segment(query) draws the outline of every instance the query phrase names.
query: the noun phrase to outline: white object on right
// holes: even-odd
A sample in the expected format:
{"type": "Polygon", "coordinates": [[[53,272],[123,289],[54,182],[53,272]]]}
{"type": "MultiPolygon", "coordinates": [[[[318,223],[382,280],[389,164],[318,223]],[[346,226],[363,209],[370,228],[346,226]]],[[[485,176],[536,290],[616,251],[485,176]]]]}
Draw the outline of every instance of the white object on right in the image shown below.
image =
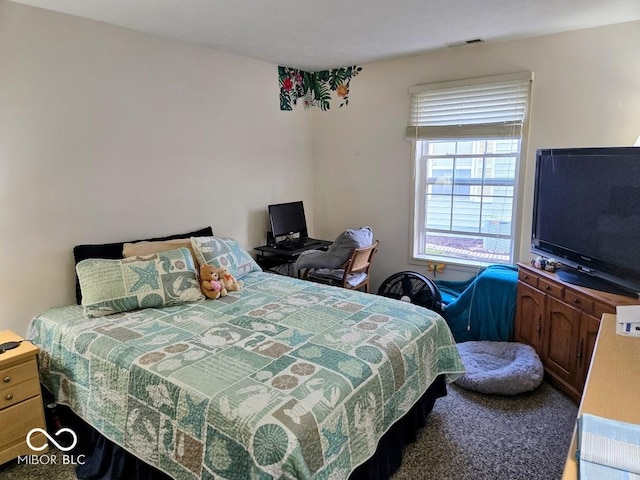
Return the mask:
{"type": "Polygon", "coordinates": [[[622,335],[640,336],[640,305],[625,305],[616,307],[616,333],[622,335]]]}

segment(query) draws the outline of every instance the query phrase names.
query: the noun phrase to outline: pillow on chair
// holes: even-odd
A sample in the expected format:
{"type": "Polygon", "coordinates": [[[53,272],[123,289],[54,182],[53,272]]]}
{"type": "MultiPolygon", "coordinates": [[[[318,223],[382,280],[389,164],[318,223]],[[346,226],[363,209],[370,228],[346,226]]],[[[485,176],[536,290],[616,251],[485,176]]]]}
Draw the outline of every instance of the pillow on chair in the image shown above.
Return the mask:
{"type": "Polygon", "coordinates": [[[301,254],[295,264],[295,269],[299,270],[307,268],[323,268],[334,269],[344,264],[349,258],[353,249],[366,247],[373,244],[373,236],[372,229],[368,226],[357,229],[348,229],[341,233],[329,247],[327,251],[310,250],[301,254]]]}

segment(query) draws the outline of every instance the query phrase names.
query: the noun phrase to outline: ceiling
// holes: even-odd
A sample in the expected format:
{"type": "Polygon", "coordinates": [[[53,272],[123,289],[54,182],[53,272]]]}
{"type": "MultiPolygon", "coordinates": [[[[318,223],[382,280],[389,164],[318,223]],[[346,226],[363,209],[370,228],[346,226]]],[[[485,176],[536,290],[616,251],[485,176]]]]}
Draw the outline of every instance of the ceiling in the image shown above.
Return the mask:
{"type": "Polygon", "coordinates": [[[507,40],[640,20],[640,0],[320,0],[32,0],[16,0],[21,3],[100,21],[140,31],[195,43],[280,65],[314,71],[343,66],[361,64],[443,48],[450,44],[477,38],[490,42],[507,40]]]}

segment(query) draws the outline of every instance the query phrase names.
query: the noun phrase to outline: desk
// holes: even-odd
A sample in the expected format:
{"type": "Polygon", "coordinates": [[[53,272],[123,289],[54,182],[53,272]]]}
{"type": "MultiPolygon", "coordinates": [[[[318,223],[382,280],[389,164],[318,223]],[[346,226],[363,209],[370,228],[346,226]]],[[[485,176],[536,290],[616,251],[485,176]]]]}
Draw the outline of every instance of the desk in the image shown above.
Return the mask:
{"type": "MultiPolygon", "coordinates": [[[[631,423],[640,424],[640,410],[637,405],[640,394],[640,337],[621,336],[615,333],[616,316],[612,314],[604,314],[601,323],[578,415],[584,412],[603,417],[631,423]]],[[[576,436],[574,432],[563,475],[561,480],[576,480],[578,476],[578,465],[575,457],[576,445],[576,436]]]]}
{"type": "Polygon", "coordinates": [[[257,263],[265,270],[269,270],[279,266],[290,264],[295,262],[301,253],[310,250],[325,250],[334,242],[323,240],[319,240],[321,243],[293,250],[287,250],[267,245],[259,246],[254,248],[258,253],[256,257],[257,263]]]}

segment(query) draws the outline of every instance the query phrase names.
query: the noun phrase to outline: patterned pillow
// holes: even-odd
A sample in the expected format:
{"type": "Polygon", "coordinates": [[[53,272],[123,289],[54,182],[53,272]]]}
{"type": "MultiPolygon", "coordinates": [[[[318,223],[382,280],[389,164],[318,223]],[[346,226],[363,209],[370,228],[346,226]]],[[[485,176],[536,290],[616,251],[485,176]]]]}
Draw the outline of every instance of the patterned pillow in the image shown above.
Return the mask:
{"type": "MultiPolygon", "coordinates": [[[[83,260],[90,258],[117,259],[123,258],[123,242],[116,242],[107,244],[94,244],[78,245],[73,248],[74,259],[76,264],[83,260]]],[[[195,231],[155,238],[132,240],[129,243],[137,242],[142,240],[151,241],[161,241],[174,239],[189,238],[193,236],[208,236],[213,235],[212,228],[209,226],[195,231]]],[[[76,299],[79,306],[82,302],[81,291],[79,281],[76,274],[76,299]]],[[[175,248],[179,248],[177,245],[175,248]]]]}
{"type": "Polygon", "coordinates": [[[131,257],[119,260],[99,259],[88,259],[80,261],[76,267],[82,293],[82,303],[87,317],[96,317],[143,308],[169,306],[204,299],[199,286],[192,257],[188,249],[181,248],[145,256],[131,257]]]}
{"type": "Polygon", "coordinates": [[[196,273],[199,271],[199,265],[196,260],[195,253],[193,250],[190,239],[189,237],[184,239],[177,239],[162,241],[143,241],[131,243],[124,243],[123,247],[122,256],[124,258],[138,256],[145,256],[166,251],[182,248],[188,248],[194,261],[196,273]]]}
{"type": "Polygon", "coordinates": [[[191,237],[192,246],[196,256],[196,259],[200,265],[205,264],[213,265],[217,267],[228,267],[232,275],[239,279],[248,273],[255,271],[261,271],[261,269],[249,253],[240,246],[234,239],[219,237],[191,237]]]}

